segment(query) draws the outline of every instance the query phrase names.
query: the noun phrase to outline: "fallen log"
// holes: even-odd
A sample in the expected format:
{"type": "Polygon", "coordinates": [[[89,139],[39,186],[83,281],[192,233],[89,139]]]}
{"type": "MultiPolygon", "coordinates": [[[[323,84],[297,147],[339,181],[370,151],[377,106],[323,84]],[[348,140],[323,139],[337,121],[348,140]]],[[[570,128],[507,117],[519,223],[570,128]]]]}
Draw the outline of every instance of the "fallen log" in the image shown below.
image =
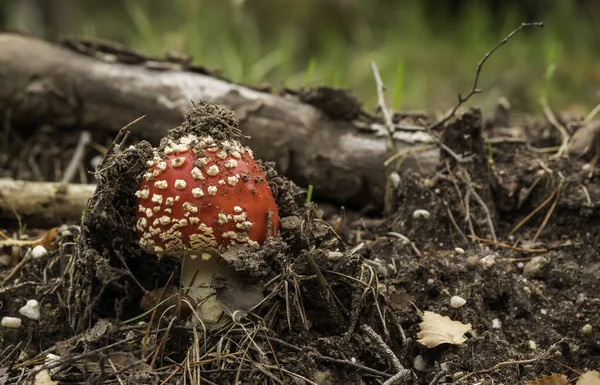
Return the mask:
{"type": "MultiPolygon", "coordinates": [[[[244,87],[194,69],[183,61],[160,61],[121,49],[101,49],[71,40],[70,45],[79,51],[13,33],[0,33],[0,111],[9,112],[13,123],[34,126],[45,124],[115,134],[119,129],[143,115],[144,119],[130,127],[136,137],[156,143],[169,129],[180,124],[185,111],[193,107],[192,101],[203,100],[224,105],[236,112],[243,132],[251,137],[248,143],[258,158],[277,163],[277,170],[302,186],[315,185],[315,197],[338,203],[356,207],[382,207],[386,182],[385,160],[391,155],[386,146],[383,126],[360,111],[341,100],[333,100],[342,93],[334,93],[325,98],[313,95],[312,102],[324,104],[324,108],[318,108],[291,94],[281,96],[244,87]]],[[[425,173],[433,170],[439,159],[438,149],[413,152],[404,159],[400,171],[407,169],[419,170],[425,173]]],[[[428,138],[423,132],[397,132],[395,133],[397,150],[406,151],[415,148],[428,138]]]]}
{"type": "Polygon", "coordinates": [[[0,178],[0,219],[21,219],[24,224],[32,224],[36,227],[49,226],[55,226],[65,223],[78,223],[86,206],[88,201],[93,195],[96,186],[91,184],[79,184],[43,182],[18,181],[4,178],[0,178]]]}

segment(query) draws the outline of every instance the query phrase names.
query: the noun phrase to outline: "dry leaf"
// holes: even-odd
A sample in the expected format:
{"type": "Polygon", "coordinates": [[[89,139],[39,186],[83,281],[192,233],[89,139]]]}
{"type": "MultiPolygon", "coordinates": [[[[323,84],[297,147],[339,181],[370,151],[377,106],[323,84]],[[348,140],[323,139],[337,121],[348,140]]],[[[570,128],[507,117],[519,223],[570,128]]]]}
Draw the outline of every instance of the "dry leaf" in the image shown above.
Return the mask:
{"type": "Polygon", "coordinates": [[[420,338],[418,342],[430,348],[432,348],[445,343],[457,345],[461,345],[468,339],[464,334],[472,330],[471,324],[464,324],[458,321],[453,321],[448,317],[429,311],[425,311],[420,324],[421,331],[416,336],[420,338]]]}
{"type": "Polygon", "coordinates": [[[600,385],[600,372],[596,371],[589,371],[581,375],[576,383],[576,385],[600,385]]]}
{"type": "Polygon", "coordinates": [[[554,374],[530,381],[525,381],[525,385],[568,385],[568,379],[565,375],[561,374],[554,373],[554,374]]]}

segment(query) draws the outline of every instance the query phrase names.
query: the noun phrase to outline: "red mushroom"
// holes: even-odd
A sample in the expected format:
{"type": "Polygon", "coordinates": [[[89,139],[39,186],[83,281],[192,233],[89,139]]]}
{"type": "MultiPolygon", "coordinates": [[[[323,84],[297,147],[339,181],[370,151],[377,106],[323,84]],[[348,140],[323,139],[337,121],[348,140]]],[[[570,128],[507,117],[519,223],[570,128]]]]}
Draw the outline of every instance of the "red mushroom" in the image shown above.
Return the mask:
{"type": "MultiPolygon", "coordinates": [[[[136,228],[140,246],[147,252],[159,255],[184,255],[182,281],[185,286],[189,286],[194,276],[193,288],[187,293],[199,303],[212,293],[209,282],[218,268],[219,258],[215,257],[218,252],[233,247],[244,247],[257,248],[277,229],[279,220],[276,204],[262,168],[254,160],[250,149],[242,146],[239,141],[227,141],[217,142],[210,136],[199,137],[190,134],[177,140],[170,140],[161,152],[155,151],[153,160],[148,162],[148,168],[137,191],[136,228]]],[[[201,311],[207,314],[213,311],[201,311]]]]}

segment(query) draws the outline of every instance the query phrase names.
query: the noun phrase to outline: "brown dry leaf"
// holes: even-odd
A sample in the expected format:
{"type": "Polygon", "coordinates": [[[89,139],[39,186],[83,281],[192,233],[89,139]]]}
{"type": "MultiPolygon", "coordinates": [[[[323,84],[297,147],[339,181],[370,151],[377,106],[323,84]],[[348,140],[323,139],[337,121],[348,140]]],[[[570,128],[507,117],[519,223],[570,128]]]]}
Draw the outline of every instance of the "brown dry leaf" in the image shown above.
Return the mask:
{"type": "Polygon", "coordinates": [[[428,311],[423,312],[422,322],[420,324],[421,331],[416,336],[420,338],[418,342],[430,348],[432,348],[445,343],[457,345],[461,345],[468,339],[464,334],[472,330],[471,324],[464,324],[458,321],[452,321],[449,317],[428,311]]]}
{"type": "Polygon", "coordinates": [[[0,231],[0,246],[29,246],[34,247],[38,245],[43,245],[46,249],[50,249],[58,231],[57,226],[47,231],[46,233],[39,237],[34,239],[20,240],[11,238],[4,233],[0,231]]]}
{"type": "Polygon", "coordinates": [[[561,374],[554,373],[549,376],[544,376],[538,379],[530,381],[525,381],[525,385],[568,385],[568,379],[565,375],[561,374]]]}
{"type": "Polygon", "coordinates": [[[581,375],[576,383],[576,385],[600,385],[600,372],[596,371],[589,371],[581,375]]]}

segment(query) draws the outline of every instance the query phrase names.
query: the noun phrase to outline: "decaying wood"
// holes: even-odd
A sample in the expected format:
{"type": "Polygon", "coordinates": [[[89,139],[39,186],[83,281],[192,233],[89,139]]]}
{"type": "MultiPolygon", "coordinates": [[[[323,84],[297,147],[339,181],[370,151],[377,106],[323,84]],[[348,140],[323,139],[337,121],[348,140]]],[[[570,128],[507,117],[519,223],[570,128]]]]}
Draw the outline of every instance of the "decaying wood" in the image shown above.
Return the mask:
{"type": "Polygon", "coordinates": [[[10,179],[0,178],[0,218],[15,219],[18,215],[24,223],[30,223],[39,226],[45,226],[59,225],[63,223],[79,222],[88,201],[94,193],[95,185],[41,182],[17,181],[10,179]]]}
{"type": "MultiPolygon", "coordinates": [[[[351,206],[382,206],[385,186],[384,162],[391,154],[387,151],[385,134],[364,128],[374,127],[372,121],[357,122],[328,111],[328,113],[291,95],[280,96],[247,88],[209,75],[189,70],[185,64],[147,60],[136,56],[127,56],[128,61],[113,53],[83,54],[67,48],[16,34],[0,33],[0,110],[9,111],[14,123],[34,126],[44,124],[116,133],[119,129],[142,115],[146,115],[145,119],[131,127],[132,133],[139,138],[149,139],[155,145],[168,129],[180,124],[184,112],[192,107],[192,102],[201,99],[224,105],[235,111],[240,120],[242,131],[251,137],[249,144],[258,158],[276,162],[278,171],[303,186],[314,184],[316,196],[351,206]]],[[[438,162],[439,153],[437,149],[412,152],[402,164],[402,168],[430,172],[438,162]]],[[[401,151],[423,144],[398,141],[395,147],[401,151]]],[[[395,136],[403,134],[396,130],[395,136]]]]}

